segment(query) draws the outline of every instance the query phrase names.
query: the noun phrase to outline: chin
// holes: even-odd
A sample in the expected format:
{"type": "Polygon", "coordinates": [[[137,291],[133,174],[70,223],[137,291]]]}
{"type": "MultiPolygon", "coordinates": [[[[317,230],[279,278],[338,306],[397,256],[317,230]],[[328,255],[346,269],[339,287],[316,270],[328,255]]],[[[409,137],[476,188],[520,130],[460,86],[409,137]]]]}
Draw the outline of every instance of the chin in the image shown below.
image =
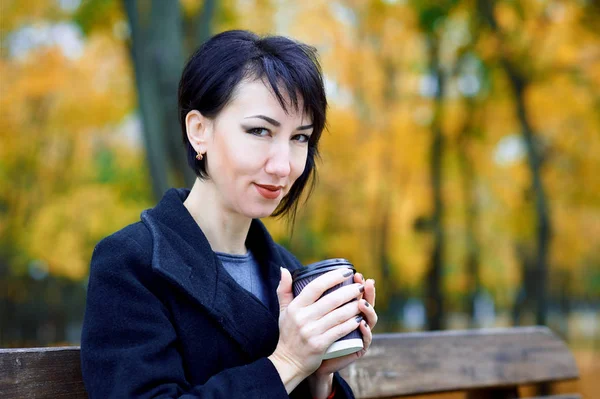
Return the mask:
{"type": "Polygon", "coordinates": [[[274,206],[259,205],[257,204],[256,206],[250,207],[243,209],[243,214],[248,217],[252,219],[258,219],[265,218],[271,215],[276,209],[278,204],[274,206]]]}

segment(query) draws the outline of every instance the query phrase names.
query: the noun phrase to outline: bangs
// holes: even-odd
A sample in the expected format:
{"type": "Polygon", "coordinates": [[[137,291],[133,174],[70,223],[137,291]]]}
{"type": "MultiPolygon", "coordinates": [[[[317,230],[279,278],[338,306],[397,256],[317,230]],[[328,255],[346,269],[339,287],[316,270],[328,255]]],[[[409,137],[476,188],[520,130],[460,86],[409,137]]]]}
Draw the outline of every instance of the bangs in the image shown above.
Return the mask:
{"type": "Polygon", "coordinates": [[[248,63],[245,69],[244,78],[250,80],[262,80],[269,85],[282,108],[288,114],[292,111],[311,117],[314,131],[320,133],[325,127],[325,118],[326,100],[323,94],[323,84],[317,59],[306,59],[312,52],[304,52],[303,57],[289,57],[285,60],[271,55],[261,56],[248,63]],[[314,71],[314,73],[307,73],[307,71],[314,71]]]}

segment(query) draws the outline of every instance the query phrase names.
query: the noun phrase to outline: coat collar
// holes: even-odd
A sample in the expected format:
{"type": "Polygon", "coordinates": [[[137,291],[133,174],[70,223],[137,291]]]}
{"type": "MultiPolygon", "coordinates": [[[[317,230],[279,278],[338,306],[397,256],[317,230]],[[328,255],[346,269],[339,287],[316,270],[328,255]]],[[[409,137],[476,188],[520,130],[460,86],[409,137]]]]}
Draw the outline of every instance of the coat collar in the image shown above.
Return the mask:
{"type": "Polygon", "coordinates": [[[269,293],[269,309],[265,308],[259,301],[237,284],[225,270],[212,249],[207,239],[183,203],[191,191],[187,189],[169,189],[155,208],[142,212],[141,219],[149,230],[153,239],[152,268],[177,286],[203,307],[252,358],[263,356],[266,349],[271,351],[275,348],[265,348],[256,342],[256,337],[262,337],[264,342],[276,345],[278,337],[278,326],[279,308],[276,292],[276,288],[281,276],[279,266],[285,266],[276,245],[262,223],[256,219],[252,221],[246,244],[253,253],[260,265],[269,293]]]}

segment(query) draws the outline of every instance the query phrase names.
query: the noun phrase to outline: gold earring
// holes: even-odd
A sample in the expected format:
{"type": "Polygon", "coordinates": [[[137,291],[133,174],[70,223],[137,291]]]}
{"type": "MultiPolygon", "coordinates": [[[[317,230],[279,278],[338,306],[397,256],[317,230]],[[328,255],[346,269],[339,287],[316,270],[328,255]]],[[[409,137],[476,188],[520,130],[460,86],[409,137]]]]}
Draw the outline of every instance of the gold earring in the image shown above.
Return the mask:
{"type": "Polygon", "coordinates": [[[197,153],[196,159],[199,161],[201,161],[203,158],[203,154],[201,153],[197,153]]]}

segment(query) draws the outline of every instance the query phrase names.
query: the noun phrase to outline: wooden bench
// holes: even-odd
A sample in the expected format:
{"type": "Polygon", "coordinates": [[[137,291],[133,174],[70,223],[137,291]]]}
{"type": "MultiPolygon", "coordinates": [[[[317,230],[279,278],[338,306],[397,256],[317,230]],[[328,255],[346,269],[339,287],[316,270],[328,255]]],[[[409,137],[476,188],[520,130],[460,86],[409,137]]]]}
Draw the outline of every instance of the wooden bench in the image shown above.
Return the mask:
{"type": "MultiPolygon", "coordinates": [[[[526,384],[546,383],[578,378],[578,371],[573,357],[566,345],[545,327],[516,328],[395,334],[376,334],[372,346],[367,355],[341,372],[352,387],[357,398],[391,398],[403,396],[455,391],[466,391],[469,398],[507,399],[519,397],[518,386],[526,384]]],[[[78,346],[57,348],[0,349],[0,397],[5,399],[12,398],[87,398],[81,376],[79,350],[78,346]]],[[[576,399],[580,394],[547,396],[553,399],[576,399]]]]}

